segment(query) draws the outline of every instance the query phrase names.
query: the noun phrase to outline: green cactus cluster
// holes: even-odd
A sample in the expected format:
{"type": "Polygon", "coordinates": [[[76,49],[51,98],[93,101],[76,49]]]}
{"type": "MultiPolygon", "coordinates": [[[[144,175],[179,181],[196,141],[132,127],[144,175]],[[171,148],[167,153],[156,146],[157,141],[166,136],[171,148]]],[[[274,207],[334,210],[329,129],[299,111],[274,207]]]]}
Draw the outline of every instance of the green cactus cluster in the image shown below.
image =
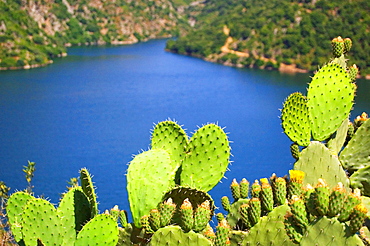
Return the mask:
{"type": "Polygon", "coordinates": [[[184,130],[176,122],[170,121],[165,121],[157,124],[152,132],[151,145],[151,149],[138,155],[130,162],[127,173],[127,187],[132,215],[136,227],[140,228],[142,226],[140,222],[141,218],[145,215],[149,215],[151,209],[157,206],[162,200],[165,194],[177,186],[192,188],[206,192],[212,189],[223,177],[229,163],[230,151],[228,139],[224,131],[218,126],[214,124],[209,124],[199,128],[189,140],[184,130]]]}
{"type": "Polygon", "coordinates": [[[215,124],[201,126],[190,138],[176,122],[169,120],[157,123],[152,132],[150,149],[135,156],[129,164],[127,171],[127,190],[133,222],[128,223],[127,212],[116,207],[99,214],[97,197],[90,173],[85,169],[80,170],[80,186],[77,179],[71,179],[71,185],[56,207],[47,200],[33,196],[31,182],[35,164],[30,162],[25,172],[29,187],[26,192],[15,192],[8,198],[8,190],[4,188],[2,194],[6,201],[6,211],[12,234],[17,244],[26,246],[45,245],[69,245],[156,246],[169,245],[174,246],[283,245],[287,246],[300,245],[370,245],[369,221],[370,209],[370,122],[365,112],[351,123],[349,115],[354,103],[356,88],[355,82],[358,72],[356,65],[349,66],[346,57],[352,46],[352,40],[339,37],[332,40],[333,58],[316,72],[308,86],[307,96],[297,91],[286,98],[281,114],[282,126],[285,133],[292,141],[290,149],[295,162],[287,177],[278,177],[274,174],[269,178],[262,178],[251,183],[244,178],[239,183],[235,178],[230,185],[231,197],[223,196],[220,202],[227,215],[216,213],[218,224],[215,229],[210,226],[217,207],[208,192],[223,178],[229,164],[230,150],[228,138],[222,128],[215,124]]]}
{"type": "MultiPolygon", "coordinates": [[[[36,198],[32,195],[28,193],[20,191],[13,194],[9,197],[6,208],[11,229],[15,239],[18,244],[27,246],[40,245],[74,245],[82,246],[95,244],[102,245],[111,245],[113,246],[117,244],[119,235],[117,223],[112,216],[105,214],[99,215],[91,212],[96,209],[96,199],[93,203],[89,197],[93,190],[89,190],[90,194],[85,193],[86,185],[91,185],[91,178],[89,184],[82,182],[82,186],[72,187],[68,192],[64,194],[57,208],[48,201],[41,198],[36,198]]],[[[86,169],[82,169],[80,173],[85,176],[90,176],[86,169]]]]}

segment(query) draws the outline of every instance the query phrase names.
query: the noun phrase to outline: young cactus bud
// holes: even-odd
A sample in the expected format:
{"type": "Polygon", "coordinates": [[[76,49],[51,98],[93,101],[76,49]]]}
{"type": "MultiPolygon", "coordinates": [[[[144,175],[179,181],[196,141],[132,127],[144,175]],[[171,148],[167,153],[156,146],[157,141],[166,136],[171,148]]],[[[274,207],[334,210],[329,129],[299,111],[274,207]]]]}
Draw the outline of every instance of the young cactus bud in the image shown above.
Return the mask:
{"type": "Polygon", "coordinates": [[[361,203],[361,196],[360,191],[359,189],[355,189],[351,194],[350,192],[345,201],[339,216],[338,215],[338,220],[342,222],[348,221],[349,218],[352,211],[354,207],[361,203]]]}
{"type": "Polygon", "coordinates": [[[240,213],[242,222],[243,222],[248,229],[252,226],[251,225],[249,217],[248,213],[249,215],[248,209],[249,211],[249,205],[247,204],[242,204],[239,209],[241,211],[239,211],[240,213]]]}
{"type": "Polygon", "coordinates": [[[230,229],[230,227],[227,222],[226,219],[224,219],[218,224],[216,232],[216,237],[214,242],[214,246],[225,246],[229,240],[228,236],[230,229]]]}
{"type": "Polygon", "coordinates": [[[316,201],[315,195],[316,197],[315,189],[309,184],[307,184],[304,188],[303,197],[306,202],[306,207],[308,212],[314,216],[319,216],[319,214],[316,209],[316,204],[315,199],[316,201]]]}
{"type": "Polygon", "coordinates": [[[192,205],[187,197],[183,202],[180,208],[181,220],[181,226],[184,231],[187,232],[193,229],[194,224],[193,209],[192,205]]]}
{"type": "Polygon", "coordinates": [[[290,201],[289,204],[293,217],[297,224],[298,225],[302,228],[306,228],[309,222],[307,216],[307,214],[305,204],[303,200],[299,197],[295,195],[294,195],[290,201]]]}
{"type": "Polygon", "coordinates": [[[150,212],[149,220],[149,224],[153,231],[157,231],[161,227],[160,220],[160,214],[158,209],[152,209],[150,212]]]}
{"type": "Polygon", "coordinates": [[[285,217],[284,223],[286,232],[292,242],[299,244],[302,238],[302,229],[296,225],[296,222],[293,217],[291,213],[288,213],[285,217]]]}
{"type": "Polygon", "coordinates": [[[149,223],[149,217],[148,215],[144,215],[143,218],[142,216],[140,222],[142,227],[145,231],[146,234],[153,234],[154,232],[151,227],[149,223]]]}
{"type": "Polygon", "coordinates": [[[272,188],[267,178],[262,178],[261,180],[260,178],[261,186],[261,194],[260,192],[261,205],[262,211],[265,213],[272,211],[274,203],[273,202],[273,195],[272,188]]]}
{"type": "Polygon", "coordinates": [[[342,41],[344,41],[344,54],[348,53],[350,50],[352,46],[352,40],[350,38],[346,38],[342,41]]]}
{"type": "Polygon", "coordinates": [[[328,213],[328,217],[334,217],[339,215],[343,207],[347,194],[346,190],[341,182],[339,182],[334,188],[331,194],[330,195],[329,200],[328,213]]]}
{"type": "Polygon", "coordinates": [[[240,186],[237,182],[236,179],[233,179],[232,183],[230,187],[231,189],[232,195],[235,201],[239,199],[240,197],[240,186]]]}
{"type": "Polygon", "coordinates": [[[252,198],[258,198],[260,197],[261,187],[258,180],[254,180],[256,181],[252,184],[252,188],[251,193],[252,198]]]}
{"type": "Polygon", "coordinates": [[[207,224],[206,228],[203,233],[204,236],[212,242],[215,240],[216,236],[214,232],[212,227],[208,224],[207,224]]]}
{"type": "Polygon", "coordinates": [[[316,209],[318,213],[320,216],[324,216],[328,213],[329,199],[330,191],[328,186],[324,180],[319,178],[318,183],[315,188],[315,199],[316,209]]]}
{"type": "Polygon", "coordinates": [[[219,223],[224,219],[225,219],[224,215],[221,213],[217,213],[216,216],[218,223],[219,223]]]}
{"type": "Polygon", "coordinates": [[[273,192],[274,190],[274,200],[277,206],[286,204],[287,189],[286,184],[286,180],[283,178],[279,177],[274,180],[273,192]]]}
{"type": "Polygon", "coordinates": [[[127,212],[125,210],[121,210],[119,214],[119,220],[122,227],[123,228],[125,228],[126,227],[128,222],[127,221],[127,212]]]}
{"type": "Polygon", "coordinates": [[[228,197],[227,196],[223,196],[221,199],[221,204],[225,211],[230,212],[231,208],[230,202],[228,197]]]}
{"type": "Polygon", "coordinates": [[[353,65],[350,67],[349,66],[348,73],[349,77],[351,80],[351,82],[354,82],[356,79],[359,72],[359,69],[358,68],[355,64],[353,65]]]}
{"type": "Polygon", "coordinates": [[[344,45],[344,41],[339,35],[338,37],[333,39],[331,43],[332,44],[333,54],[335,58],[340,57],[343,53],[345,48],[344,45]]]}
{"type": "Polygon", "coordinates": [[[173,203],[172,198],[170,198],[166,201],[165,201],[161,204],[159,209],[160,213],[160,219],[161,227],[164,227],[170,224],[171,222],[171,220],[176,209],[176,204],[173,203]]]}
{"type": "Polygon", "coordinates": [[[249,203],[249,205],[248,214],[251,226],[254,226],[260,220],[261,214],[261,203],[259,198],[252,198],[249,203]]]}
{"type": "Polygon", "coordinates": [[[240,194],[241,198],[248,198],[249,190],[249,183],[244,177],[240,183],[240,194]]]}
{"type": "Polygon", "coordinates": [[[203,231],[206,227],[211,218],[211,214],[210,203],[208,199],[201,204],[199,205],[194,214],[194,225],[193,229],[195,232],[199,232],[203,231]]]}
{"type": "Polygon", "coordinates": [[[354,234],[359,231],[361,227],[362,227],[367,216],[366,215],[368,211],[364,204],[363,203],[359,203],[361,204],[356,205],[353,210],[350,216],[350,220],[349,227],[352,234],[354,234]]]}
{"type": "Polygon", "coordinates": [[[355,129],[359,128],[364,122],[368,120],[368,116],[367,113],[364,112],[360,115],[362,116],[357,116],[355,120],[354,121],[355,129]]]}
{"type": "Polygon", "coordinates": [[[302,193],[302,187],[303,181],[305,174],[303,171],[297,170],[289,170],[290,180],[288,186],[288,199],[291,199],[293,195],[300,196],[302,193]]]}
{"type": "Polygon", "coordinates": [[[294,157],[297,161],[299,159],[300,153],[299,145],[296,143],[292,143],[290,147],[290,149],[293,159],[294,157]]]}
{"type": "Polygon", "coordinates": [[[118,205],[116,205],[109,211],[108,215],[109,214],[116,220],[118,220],[120,212],[119,207],[118,209],[118,205]]]}

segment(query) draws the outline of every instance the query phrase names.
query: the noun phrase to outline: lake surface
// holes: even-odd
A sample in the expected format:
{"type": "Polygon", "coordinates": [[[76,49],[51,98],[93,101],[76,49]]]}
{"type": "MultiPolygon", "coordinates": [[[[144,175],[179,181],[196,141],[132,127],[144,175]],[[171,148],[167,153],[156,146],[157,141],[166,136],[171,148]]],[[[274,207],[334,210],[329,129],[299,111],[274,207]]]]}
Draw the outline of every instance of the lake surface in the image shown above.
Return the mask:
{"type": "MultiPolygon", "coordinates": [[[[21,71],[4,71],[0,73],[0,106],[1,110],[0,127],[0,178],[14,191],[24,189],[27,185],[22,170],[28,160],[36,162],[36,170],[33,182],[35,194],[50,198],[51,202],[57,203],[60,194],[66,191],[67,181],[72,177],[78,177],[78,170],[86,166],[94,176],[101,212],[117,204],[122,209],[129,209],[127,198],[125,173],[132,156],[148,149],[150,141],[150,131],[156,123],[170,118],[183,125],[189,136],[202,124],[217,122],[228,134],[231,143],[233,158],[225,179],[210,192],[214,198],[217,206],[221,207],[220,198],[224,195],[231,197],[229,186],[234,177],[239,181],[244,177],[250,181],[269,176],[273,173],[283,177],[292,167],[293,161],[289,151],[290,141],[282,132],[279,116],[283,101],[291,92],[300,91],[305,93],[310,74],[286,75],[271,71],[233,68],[211,63],[198,59],[164,52],[165,40],[156,40],[128,46],[114,47],[86,47],[68,49],[69,56],[55,61],[53,65],[43,68],[21,71]]],[[[370,108],[369,91],[369,81],[360,80],[353,117],[370,108]]]]}

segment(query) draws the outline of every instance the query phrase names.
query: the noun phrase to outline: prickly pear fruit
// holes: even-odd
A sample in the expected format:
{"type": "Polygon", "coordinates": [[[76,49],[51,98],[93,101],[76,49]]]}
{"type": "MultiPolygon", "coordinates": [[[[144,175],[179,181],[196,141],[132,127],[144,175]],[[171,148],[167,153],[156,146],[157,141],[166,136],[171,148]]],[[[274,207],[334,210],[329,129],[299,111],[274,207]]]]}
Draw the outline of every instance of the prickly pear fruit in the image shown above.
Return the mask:
{"type": "Polygon", "coordinates": [[[230,187],[232,195],[235,201],[239,199],[240,197],[241,199],[240,190],[240,186],[237,182],[236,179],[233,179],[232,183],[230,187]]]}
{"type": "Polygon", "coordinates": [[[290,146],[290,150],[293,158],[297,160],[299,159],[300,153],[299,145],[296,143],[292,143],[290,146]]]}
{"type": "Polygon", "coordinates": [[[293,196],[294,195],[299,196],[302,194],[302,190],[303,182],[305,175],[305,173],[299,170],[289,170],[290,179],[288,185],[288,190],[287,188],[288,193],[288,197],[290,200],[293,196]]]}
{"type": "Polygon", "coordinates": [[[252,226],[254,226],[260,220],[261,214],[261,202],[259,198],[252,198],[249,203],[249,208],[248,212],[251,225],[252,226]]]}
{"type": "Polygon", "coordinates": [[[328,213],[328,217],[334,217],[338,215],[342,209],[344,204],[344,202],[346,199],[347,193],[342,183],[337,183],[339,184],[335,187],[330,195],[329,200],[328,213]]]}
{"type": "Polygon", "coordinates": [[[183,202],[180,208],[181,220],[181,228],[186,232],[187,232],[193,229],[194,224],[193,209],[192,205],[187,197],[183,202]]]}
{"type": "Polygon", "coordinates": [[[196,232],[202,232],[206,227],[207,226],[211,216],[210,202],[207,200],[208,201],[204,201],[201,205],[200,204],[197,208],[194,213],[194,225],[193,230],[196,232]]]}
{"type": "Polygon", "coordinates": [[[215,243],[214,241],[214,246],[222,246],[226,245],[226,244],[228,240],[228,236],[230,231],[230,227],[227,222],[226,219],[225,219],[220,222],[219,223],[217,227],[216,234],[215,243]]]}
{"type": "Polygon", "coordinates": [[[239,211],[241,216],[241,219],[244,224],[247,227],[245,228],[250,228],[251,226],[250,220],[249,217],[249,205],[247,204],[242,204],[240,207],[239,211]]]}
{"type": "Polygon", "coordinates": [[[243,178],[239,185],[240,185],[240,194],[241,198],[248,198],[249,190],[249,182],[244,178],[243,178]]]}
{"type": "Polygon", "coordinates": [[[354,234],[360,230],[360,229],[363,225],[367,216],[368,209],[367,209],[363,203],[359,203],[361,204],[356,205],[352,211],[350,218],[349,228],[352,234],[354,234]]]}
{"type": "Polygon", "coordinates": [[[344,41],[344,53],[348,53],[350,50],[352,46],[352,40],[350,38],[346,38],[342,41],[344,41]]]}
{"type": "Polygon", "coordinates": [[[258,180],[254,180],[256,181],[252,184],[251,194],[252,198],[258,198],[260,197],[261,189],[261,185],[260,185],[258,180]]]}
{"type": "Polygon", "coordinates": [[[276,205],[284,205],[286,201],[287,191],[287,186],[286,181],[284,178],[278,177],[274,179],[273,179],[272,183],[274,198],[276,205]]]}
{"type": "Polygon", "coordinates": [[[349,77],[352,83],[355,82],[356,79],[359,72],[359,69],[358,68],[355,64],[353,65],[350,67],[349,67],[348,71],[349,77]]]}
{"type": "Polygon", "coordinates": [[[158,209],[152,209],[150,212],[149,220],[149,224],[151,228],[153,231],[157,231],[161,226],[160,217],[160,213],[158,209]]]}
{"type": "Polygon", "coordinates": [[[260,178],[261,184],[261,191],[260,195],[262,212],[265,213],[272,211],[274,204],[272,188],[267,178],[262,178],[261,180],[260,178]]]}
{"type": "Polygon", "coordinates": [[[173,203],[172,198],[167,198],[169,199],[165,201],[161,204],[159,209],[160,213],[160,222],[161,226],[159,227],[163,227],[169,225],[174,214],[176,209],[176,205],[177,204],[173,203]]]}
{"type": "Polygon", "coordinates": [[[319,214],[322,216],[326,215],[328,211],[330,191],[326,183],[323,179],[319,179],[318,182],[318,183],[315,188],[315,200],[316,208],[319,214]]]}
{"type": "Polygon", "coordinates": [[[295,195],[294,194],[289,203],[289,204],[291,211],[291,212],[296,223],[302,228],[306,228],[309,222],[308,221],[306,209],[304,201],[299,197],[295,195]]]}
{"type": "Polygon", "coordinates": [[[338,37],[333,39],[331,43],[332,45],[333,53],[334,57],[340,57],[344,52],[345,48],[344,39],[343,41],[342,37],[338,36],[338,37]]]}
{"type": "Polygon", "coordinates": [[[225,211],[230,212],[231,207],[230,204],[229,198],[227,196],[223,196],[221,199],[221,203],[223,208],[224,208],[225,211]]]}
{"type": "Polygon", "coordinates": [[[355,189],[354,191],[348,194],[347,199],[344,200],[344,204],[341,211],[339,217],[338,215],[338,220],[342,222],[344,222],[348,220],[352,212],[353,208],[361,203],[361,196],[360,191],[359,189],[355,189]]]}

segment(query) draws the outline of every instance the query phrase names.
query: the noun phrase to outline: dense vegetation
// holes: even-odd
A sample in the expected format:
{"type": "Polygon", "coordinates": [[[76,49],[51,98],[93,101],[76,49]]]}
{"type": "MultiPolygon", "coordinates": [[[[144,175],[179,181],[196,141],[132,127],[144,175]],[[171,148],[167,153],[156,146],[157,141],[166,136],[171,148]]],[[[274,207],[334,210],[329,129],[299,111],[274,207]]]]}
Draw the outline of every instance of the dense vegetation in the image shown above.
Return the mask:
{"type": "Polygon", "coordinates": [[[246,66],[273,66],[278,67],[279,63],[296,64],[300,68],[308,70],[315,70],[325,61],[326,51],[330,46],[330,38],[335,37],[340,34],[344,37],[352,37],[355,44],[352,50],[352,61],[358,65],[362,74],[370,74],[370,2],[366,0],[336,1],[323,0],[317,1],[267,0],[209,0],[202,4],[188,8],[188,17],[196,20],[193,30],[175,41],[168,41],[167,49],[179,53],[203,57],[213,61],[224,62],[246,66]],[[241,57],[234,54],[221,52],[221,48],[225,43],[227,36],[223,31],[224,25],[230,30],[229,35],[233,40],[229,47],[230,49],[247,53],[251,57],[241,57]]]}
{"type": "Polygon", "coordinates": [[[114,1],[69,0],[65,1],[61,0],[27,1],[10,0],[0,2],[0,68],[29,66],[49,63],[52,58],[61,55],[65,52],[65,46],[99,44],[118,44],[133,43],[152,38],[167,37],[178,35],[178,29],[180,17],[177,13],[174,6],[179,6],[189,2],[176,0],[175,4],[168,0],[145,1],[147,0],[131,1],[120,0],[114,1]]]}

